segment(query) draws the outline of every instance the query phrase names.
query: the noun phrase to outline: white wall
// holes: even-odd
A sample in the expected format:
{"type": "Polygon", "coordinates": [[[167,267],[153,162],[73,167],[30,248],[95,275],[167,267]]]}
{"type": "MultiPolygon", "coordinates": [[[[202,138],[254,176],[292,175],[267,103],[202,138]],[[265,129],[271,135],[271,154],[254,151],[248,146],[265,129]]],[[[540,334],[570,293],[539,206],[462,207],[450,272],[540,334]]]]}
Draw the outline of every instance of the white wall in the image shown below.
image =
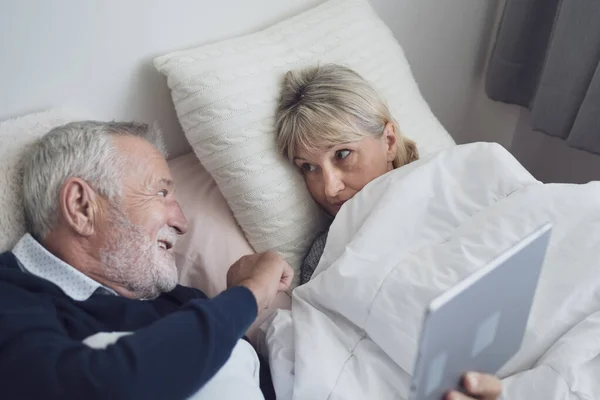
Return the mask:
{"type": "Polygon", "coordinates": [[[0,5],[0,120],[51,107],[62,106],[82,111],[96,119],[133,119],[147,122],[158,121],[166,133],[166,144],[172,156],[190,151],[176,117],[165,78],[151,65],[153,58],[168,52],[212,42],[263,29],[280,20],[308,9],[322,0],[79,0],[1,0],[0,5]]]}
{"type": "Polygon", "coordinates": [[[494,46],[497,30],[500,23],[505,3],[504,0],[498,2],[496,9],[496,15],[488,38],[487,51],[485,57],[485,66],[477,70],[477,83],[474,87],[470,105],[466,112],[467,112],[465,131],[467,136],[463,142],[472,142],[477,141],[496,142],[504,146],[505,148],[510,149],[514,131],[516,128],[521,109],[520,107],[492,101],[487,96],[485,92],[485,75],[487,68],[487,62],[494,46]]]}
{"type": "Polygon", "coordinates": [[[388,2],[384,0],[372,0],[403,46],[424,96],[440,120],[459,143],[478,141],[493,141],[504,145],[537,179],[548,182],[583,183],[600,179],[600,156],[568,147],[562,140],[531,130],[528,111],[520,107],[492,101],[486,95],[484,89],[485,64],[493,47],[497,27],[500,21],[505,1],[477,0],[463,0],[443,1],[429,0],[388,2]],[[394,21],[397,15],[403,15],[402,21],[394,21]]]}
{"type": "Polygon", "coordinates": [[[492,40],[496,23],[499,19],[503,4],[502,0],[454,0],[450,1],[430,0],[370,0],[374,7],[384,21],[388,24],[403,47],[423,95],[438,118],[457,142],[463,143],[475,140],[494,140],[496,131],[513,131],[518,117],[518,110],[487,100],[483,93],[482,80],[485,64],[492,40]]]}
{"type": "MultiPolygon", "coordinates": [[[[138,119],[146,122],[157,120],[168,134],[167,145],[173,156],[189,150],[175,116],[164,77],[154,70],[151,62],[154,55],[215,41],[255,31],[321,2],[321,0],[174,0],[114,0],[92,1],[67,0],[0,1],[0,119],[59,105],[80,108],[98,119],[138,119]]],[[[516,118],[507,118],[505,109],[495,104],[478,101],[481,77],[500,0],[370,0],[377,12],[391,28],[404,49],[424,96],[442,123],[458,142],[470,141],[487,121],[515,124],[516,118]]]]}

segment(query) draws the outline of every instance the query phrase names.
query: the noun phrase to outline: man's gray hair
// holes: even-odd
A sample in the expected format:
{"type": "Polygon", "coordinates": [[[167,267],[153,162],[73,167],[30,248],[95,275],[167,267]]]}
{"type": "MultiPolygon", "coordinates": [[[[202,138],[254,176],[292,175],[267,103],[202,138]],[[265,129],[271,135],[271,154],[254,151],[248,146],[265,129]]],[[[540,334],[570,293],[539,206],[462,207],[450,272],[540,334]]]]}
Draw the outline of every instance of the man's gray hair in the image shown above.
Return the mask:
{"type": "Polygon", "coordinates": [[[162,135],[158,126],[132,122],[77,121],[54,128],[30,147],[23,161],[22,191],[24,210],[28,231],[39,240],[43,239],[56,224],[58,212],[60,189],[67,178],[78,177],[84,180],[101,195],[111,199],[118,199],[121,195],[122,172],[125,168],[123,156],[116,150],[112,137],[119,136],[133,136],[145,138],[166,156],[162,135]]]}

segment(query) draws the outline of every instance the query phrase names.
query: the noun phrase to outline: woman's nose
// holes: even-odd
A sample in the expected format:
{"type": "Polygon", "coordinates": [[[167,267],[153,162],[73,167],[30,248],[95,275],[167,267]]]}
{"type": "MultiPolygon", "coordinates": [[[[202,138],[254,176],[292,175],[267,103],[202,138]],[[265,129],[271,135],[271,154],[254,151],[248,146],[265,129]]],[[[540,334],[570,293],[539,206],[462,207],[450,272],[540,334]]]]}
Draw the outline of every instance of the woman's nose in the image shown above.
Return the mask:
{"type": "Polygon", "coordinates": [[[344,184],[342,179],[338,171],[332,170],[323,170],[324,177],[324,181],[325,191],[326,196],[330,198],[335,198],[344,188],[344,184]]]}

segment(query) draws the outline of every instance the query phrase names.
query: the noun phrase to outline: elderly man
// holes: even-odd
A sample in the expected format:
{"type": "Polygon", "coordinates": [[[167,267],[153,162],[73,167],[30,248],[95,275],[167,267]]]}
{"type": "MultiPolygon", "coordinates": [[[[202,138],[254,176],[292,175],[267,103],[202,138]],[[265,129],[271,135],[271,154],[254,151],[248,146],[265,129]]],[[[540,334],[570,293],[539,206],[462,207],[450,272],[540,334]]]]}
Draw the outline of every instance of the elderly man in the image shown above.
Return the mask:
{"type": "Polygon", "coordinates": [[[253,349],[241,339],[261,309],[266,308],[278,292],[287,289],[293,276],[290,266],[277,255],[269,253],[244,257],[231,267],[228,274],[228,289],[211,300],[198,290],[177,285],[178,274],[171,250],[178,235],[185,233],[187,222],[176,200],[173,182],[165,159],[153,142],[152,129],[141,123],[74,122],[54,129],[33,146],[26,157],[23,174],[23,196],[28,232],[11,251],[0,255],[0,390],[2,399],[86,399],[90,398],[131,399],[182,399],[195,395],[201,398],[226,398],[241,390],[238,398],[262,398],[256,382],[257,359],[253,349]]]}

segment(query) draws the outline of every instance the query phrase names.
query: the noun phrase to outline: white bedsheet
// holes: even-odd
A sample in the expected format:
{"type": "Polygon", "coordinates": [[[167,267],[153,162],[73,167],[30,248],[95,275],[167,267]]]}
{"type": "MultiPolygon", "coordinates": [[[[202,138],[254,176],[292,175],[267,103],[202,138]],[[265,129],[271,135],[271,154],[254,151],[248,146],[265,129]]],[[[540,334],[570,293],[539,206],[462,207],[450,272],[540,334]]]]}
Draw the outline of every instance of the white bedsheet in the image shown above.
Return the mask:
{"type": "Polygon", "coordinates": [[[326,249],[312,281],[294,291],[291,311],[280,311],[264,327],[274,383],[279,399],[405,399],[408,392],[424,307],[433,298],[544,223],[553,222],[554,229],[522,348],[499,373],[503,379],[505,399],[600,399],[600,182],[581,185],[542,184],[534,179],[508,152],[498,145],[479,143],[456,147],[385,175],[368,185],[342,208],[331,227],[326,249]]]}
{"type": "MultiPolygon", "coordinates": [[[[209,400],[218,399],[231,400],[235,399],[254,400],[265,400],[260,387],[260,363],[254,348],[241,338],[233,349],[229,358],[217,373],[199,390],[187,399],[190,400],[209,400]]],[[[100,332],[85,339],[83,343],[94,349],[105,349],[109,346],[114,344],[122,337],[134,334],[134,332],[100,332]]]]}

